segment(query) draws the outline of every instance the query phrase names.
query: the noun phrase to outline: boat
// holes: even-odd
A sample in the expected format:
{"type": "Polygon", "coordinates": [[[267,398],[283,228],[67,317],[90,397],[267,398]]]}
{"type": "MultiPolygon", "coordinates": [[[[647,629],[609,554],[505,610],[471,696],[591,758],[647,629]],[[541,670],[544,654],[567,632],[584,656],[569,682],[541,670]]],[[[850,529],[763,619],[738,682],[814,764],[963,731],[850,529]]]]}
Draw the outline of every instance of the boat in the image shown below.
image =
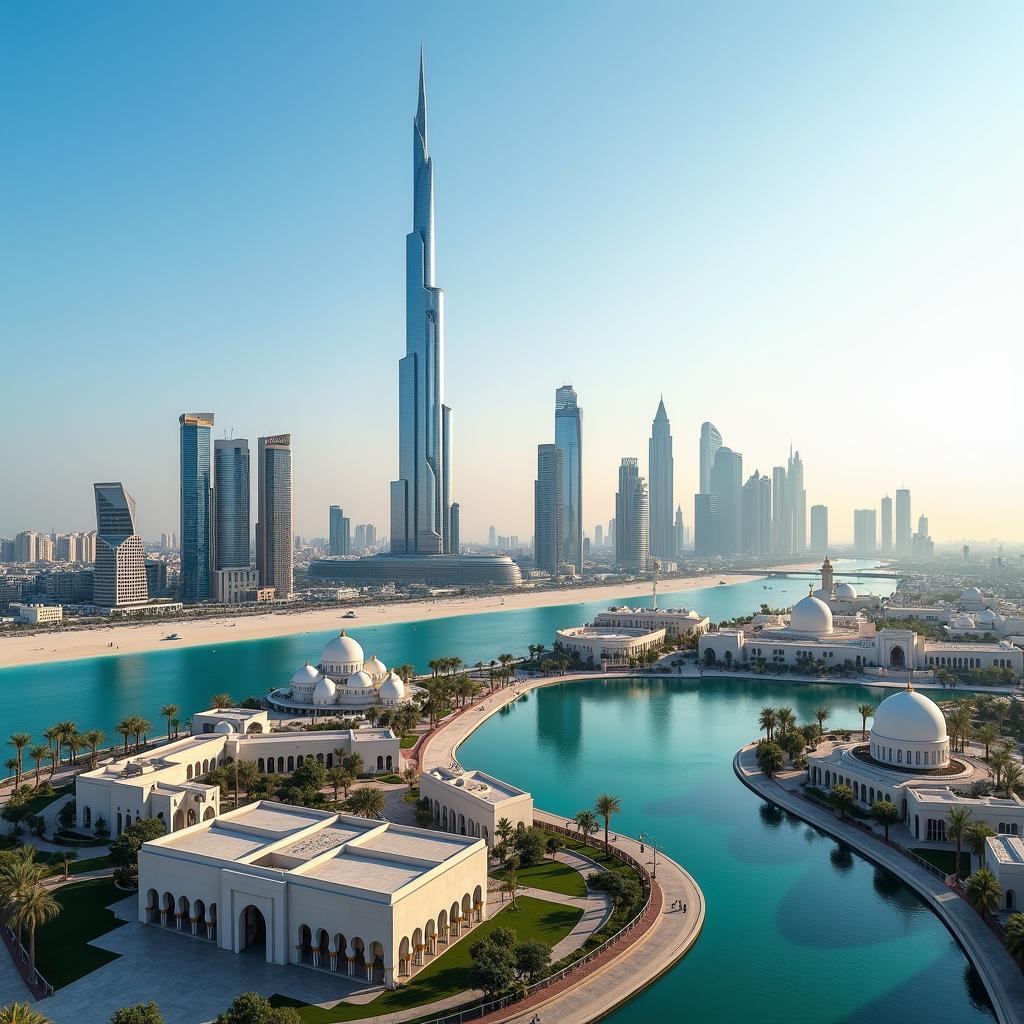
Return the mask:
{"type": "Polygon", "coordinates": [[[180,633],[174,632],[169,634],[162,638],[163,640],[167,641],[171,641],[178,640],[182,639],[180,633]]]}
{"type": "Polygon", "coordinates": [[[349,610],[351,611],[346,612],[342,617],[346,619],[351,619],[356,617],[356,612],[349,610]]]}

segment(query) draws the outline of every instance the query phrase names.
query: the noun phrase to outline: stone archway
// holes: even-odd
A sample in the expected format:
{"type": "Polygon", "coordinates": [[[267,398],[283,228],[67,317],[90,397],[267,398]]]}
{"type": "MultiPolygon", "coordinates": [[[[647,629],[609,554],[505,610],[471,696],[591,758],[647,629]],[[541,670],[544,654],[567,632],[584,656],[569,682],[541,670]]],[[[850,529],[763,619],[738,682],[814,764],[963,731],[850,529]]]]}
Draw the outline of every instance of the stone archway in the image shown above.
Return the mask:
{"type": "Polygon", "coordinates": [[[265,959],[269,961],[268,940],[266,921],[262,912],[259,908],[253,905],[248,905],[242,911],[240,917],[240,951],[262,952],[265,959]]]}
{"type": "Polygon", "coordinates": [[[906,656],[903,647],[899,645],[895,645],[891,649],[889,662],[891,668],[901,669],[905,667],[906,663],[906,656]]]}

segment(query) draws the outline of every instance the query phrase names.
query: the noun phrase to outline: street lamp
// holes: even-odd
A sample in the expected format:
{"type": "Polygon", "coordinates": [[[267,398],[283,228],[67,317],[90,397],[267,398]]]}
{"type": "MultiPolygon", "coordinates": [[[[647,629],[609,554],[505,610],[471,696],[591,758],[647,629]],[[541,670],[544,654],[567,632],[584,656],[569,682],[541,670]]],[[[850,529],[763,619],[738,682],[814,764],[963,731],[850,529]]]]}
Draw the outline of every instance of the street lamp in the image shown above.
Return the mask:
{"type": "Polygon", "coordinates": [[[653,858],[652,878],[656,879],[658,845],[656,840],[650,837],[649,833],[640,833],[639,837],[641,844],[641,853],[644,853],[644,844],[647,843],[652,846],[653,858]]]}

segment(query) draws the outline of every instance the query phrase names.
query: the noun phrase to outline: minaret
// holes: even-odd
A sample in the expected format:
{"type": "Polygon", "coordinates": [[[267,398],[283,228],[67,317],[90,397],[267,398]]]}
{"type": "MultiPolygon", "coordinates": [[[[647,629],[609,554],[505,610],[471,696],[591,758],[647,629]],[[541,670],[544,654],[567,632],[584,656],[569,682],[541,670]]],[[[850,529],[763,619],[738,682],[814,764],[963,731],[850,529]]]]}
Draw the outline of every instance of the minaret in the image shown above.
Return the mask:
{"type": "Polygon", "coordinates": [[[433,171],[428,142],[424,63],[421,49],[417,109],[414,121],[413,148],[413,229],[406,238],[406,354],[399,363],[399,479],[391,482],[391,545],[393,554],[434,554],[451,552],[451,409],[444,404],[445,363],[444,350],[444,291],[435,286],[433,171]]]}
{"type": "Polygon", "coordinates": [[[829,598],[833,593],[833,568],[831,563],[827,556],[826,556],[822,564],[821,570],[822,582],[822,589],[829,598]]]}

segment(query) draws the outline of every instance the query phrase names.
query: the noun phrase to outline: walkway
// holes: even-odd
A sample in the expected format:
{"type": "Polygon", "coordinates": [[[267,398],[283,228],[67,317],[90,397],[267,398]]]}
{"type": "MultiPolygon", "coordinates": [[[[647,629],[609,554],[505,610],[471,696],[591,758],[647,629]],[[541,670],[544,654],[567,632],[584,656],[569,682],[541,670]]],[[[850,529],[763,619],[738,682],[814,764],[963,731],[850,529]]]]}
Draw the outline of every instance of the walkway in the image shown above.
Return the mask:
{"type": "Polygon", "coordinates": [[[939,879],[885,843],[882,838],[865,832],[822,807],[785,788],[762,773],[756,763],[756,745],[752,744],[741,748],[734,758],[734,770],[740,780],[757,794],[852,847],[868,859],[890,871],[919,894],[954,936],[980,974],[1001,1024],[1024,1024],[1024,976],[996,937],[969,904],[939,879]]]}

